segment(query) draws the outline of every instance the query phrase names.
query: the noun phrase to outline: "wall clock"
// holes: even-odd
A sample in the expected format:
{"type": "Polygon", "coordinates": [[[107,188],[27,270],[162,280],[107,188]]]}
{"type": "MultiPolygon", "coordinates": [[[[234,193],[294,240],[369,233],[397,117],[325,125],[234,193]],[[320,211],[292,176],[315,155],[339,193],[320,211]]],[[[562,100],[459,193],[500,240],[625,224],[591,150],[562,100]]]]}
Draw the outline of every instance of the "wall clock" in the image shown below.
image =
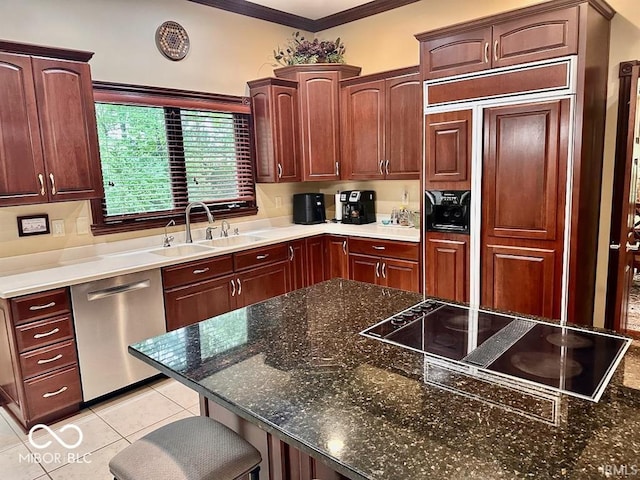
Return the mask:
{"type": "Polygon", "coordinates": [[[172,21],[166,21],[157,28],[155,37],[157,46],[160,52],[167,58],[171,60],[176,61],[183,59],[189,51],[190,45],[188,34],[184,28],[176,22],[172,21]]]}

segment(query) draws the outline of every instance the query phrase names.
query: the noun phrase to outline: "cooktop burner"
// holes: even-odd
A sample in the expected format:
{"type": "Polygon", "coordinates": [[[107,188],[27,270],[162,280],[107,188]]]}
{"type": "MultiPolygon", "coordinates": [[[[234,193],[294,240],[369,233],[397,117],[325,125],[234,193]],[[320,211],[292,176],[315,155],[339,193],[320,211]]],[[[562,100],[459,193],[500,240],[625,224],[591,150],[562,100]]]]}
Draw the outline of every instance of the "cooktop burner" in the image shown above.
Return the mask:
{"type": "Polygon", "coordinates": [[[553,324],[450,304],[428,299],[361,332],[365,336],[401,346],[437,358],[513,380],[517,380],[540,387],[569,394],[597,402],[631,341],[621,336],[553,324]]]}

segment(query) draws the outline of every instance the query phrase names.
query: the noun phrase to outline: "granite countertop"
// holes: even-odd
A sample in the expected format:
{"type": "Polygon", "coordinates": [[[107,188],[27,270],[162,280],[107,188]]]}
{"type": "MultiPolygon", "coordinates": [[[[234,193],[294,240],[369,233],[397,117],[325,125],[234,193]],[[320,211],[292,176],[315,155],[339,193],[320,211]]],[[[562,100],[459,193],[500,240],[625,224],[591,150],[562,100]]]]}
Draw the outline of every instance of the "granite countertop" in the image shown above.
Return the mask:
{"type": "MultiPolygon", "coordinates": [[[[235,223],[231,224],[231,230],[238,226],[242,235],[259,236],[259,241],[237,246],[206,249],[186,255],[170,257],[154,254],[153,250],[162,250],[162,235],[108,243],[5,258],[0,258],[0,298],[10,298],[51,289],[137,272],[268,245],[323,234],[332,234],[414,242],[420,242],[420,230],[411,227],[385,226],[380,223],[357,225],[330,223],[314,225],[292,225],[289,219],[275,219],[235,223]]],[[[192,230],[195,243],[205,238],[205,228],[192,230]]],[[[184,242],[184,231],[172,233],[175,237],[174,246],[184,242]]]]}
{"type": "Polygon", "coordinates": [[[363,329],[422,300],[422,295],[336,278],[130,346],[130,353],[281,439],[327,463],[333,469],[352,479],[404,480],[430,478],[581,479],[604,478],[606,472],[640,471],[640,394],[637,374],[640,358],[637,348],[631,346],[598,404],[558,393],[539,400],[516,391],[442,370],[436,373],[444,387],[425,383],[427,372],[433,373],[425,355],[358,335],[363,329]]]}

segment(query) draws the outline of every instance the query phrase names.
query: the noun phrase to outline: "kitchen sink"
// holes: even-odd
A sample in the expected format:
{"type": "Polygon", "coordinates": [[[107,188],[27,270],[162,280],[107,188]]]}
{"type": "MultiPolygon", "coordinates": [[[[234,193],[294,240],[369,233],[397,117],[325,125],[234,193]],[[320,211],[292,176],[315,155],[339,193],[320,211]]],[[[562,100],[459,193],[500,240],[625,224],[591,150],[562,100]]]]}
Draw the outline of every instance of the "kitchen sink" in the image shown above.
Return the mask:
{"type": "Polygon", "coordinates": [[[200,245],[205,245],[215,247],[229,247],[245,245],[257,242],[264,240],[264,238],[256,236],[248,235],[243,235],[237,236],[215,238],[211,240],[207,240],[199,242],[200,245]]]}
{"type": "Polygon", "coordinates": [[[149,251],[149,253],[160,255],[167,257],[176,257],[190,255],[200,253],[211,250],[211,246],[187,244],[173,246],[161,248],[149,251]]]}

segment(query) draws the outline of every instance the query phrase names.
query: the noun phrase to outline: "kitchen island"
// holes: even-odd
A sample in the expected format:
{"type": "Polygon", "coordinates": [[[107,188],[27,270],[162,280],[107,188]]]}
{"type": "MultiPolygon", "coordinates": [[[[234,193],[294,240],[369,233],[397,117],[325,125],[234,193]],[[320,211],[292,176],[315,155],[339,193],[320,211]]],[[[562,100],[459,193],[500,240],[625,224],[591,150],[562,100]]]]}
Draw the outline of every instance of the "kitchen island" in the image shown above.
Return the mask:
{"type": "MultiPolygon", "coordinates": [[[[637,379],[625,376],[625,362],[638,363],[635,348],[630,348],[598,403],[559,393],[537,392],[528,385],[520,389],[514,384],[493,384],[485,377],[478,377],[452,369],[426,355],[361,336],[360,331],[421,301],[422,295],[352,281],[334,279],[156,337],[129,347],[132,354],[200,393],[205,414],[209,405],[218,406],[263,431],[269,440],[268,469],[263,469],[261,478],[305,478],[285,470],[291,455],[275,456],[285,444],[347,478],[355,479],[492,478],[605,478],[607,472],[615,475],[640,473],[640,392],[632,387],[637,379]]],[[[324,478],[314,471],[311,478],[324,478]]]]}

